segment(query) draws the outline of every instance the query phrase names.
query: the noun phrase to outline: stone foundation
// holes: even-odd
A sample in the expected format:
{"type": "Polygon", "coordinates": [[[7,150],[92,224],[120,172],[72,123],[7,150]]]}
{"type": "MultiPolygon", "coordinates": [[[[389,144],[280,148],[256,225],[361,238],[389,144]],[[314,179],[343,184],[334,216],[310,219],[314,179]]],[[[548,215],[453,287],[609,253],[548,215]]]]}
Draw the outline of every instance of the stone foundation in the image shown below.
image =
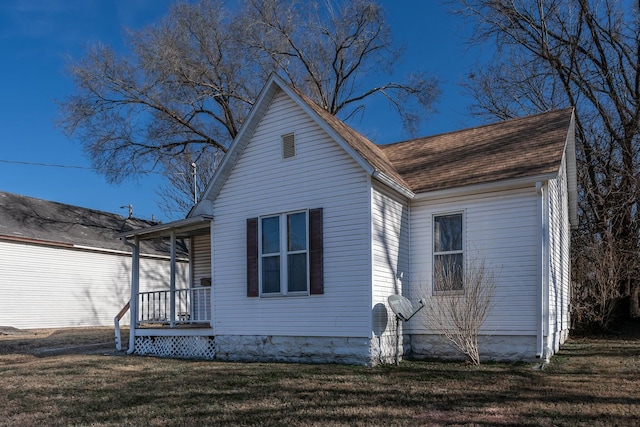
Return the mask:
{"type": "Polygon", "coordinates": [[[548,359],[554,354],[558,352],[561,346],[566,340],[568,337],[568,332],[570,331],[566,330],[558,331],[549,336],[547,340],[547,346],[545,349],[545,358],[548,359]]]}
{"type": "MultiPolygon", "coordinates": [[[[480,357],[481,361],[530,361],[536,359],[536,336],[480,336],[478,341],[480,357]]],[[[460,353],[447,339],[440,335],[423,335],[413,334],[411,337],[411,344],[410,357],[418,359],[434,358],[448,360],[462,360],[466,357],[460,353]]]]}
{"type": "MultiPolygon", "coordinates": [[[[400,346],[396,347],[396,334],[385,334],[380,337],[369,338],[327,337],[298,337],[258,335],[244,336],[219,335],[214,337],[198,336],[138,336],[135,340],[135,353],[141,355],[149,355],[165,357],[251,362],[332,363],[374,366],[380,364],[394,364],[397,347],[399,360],[408,357],[419,359],[434,358],[448,360],[462,360],[466,358],[441,335],[421,335],[401,336],[400,346]]],[[[536,359],[536,336],[480,336],[479,341],[481,361],[531,361],[536,359]]],[[[545,357],[549,357],[558,350],[559,346],[566,338],[566,331],[551,337],[549,344],[554,348],[546,347],[545,357]]]]}
{"type": "Polygon", "coordinates": [[[333,363],[363,365],[369,365],[376,364],[375,355],[372,349],[372,340],[368,338],[322,337],[300,337],[278,336],[243,336],[217,335],[215,339],[216,345],[216,359],[230,361],[268,361],[300,363],[333,363]]]}

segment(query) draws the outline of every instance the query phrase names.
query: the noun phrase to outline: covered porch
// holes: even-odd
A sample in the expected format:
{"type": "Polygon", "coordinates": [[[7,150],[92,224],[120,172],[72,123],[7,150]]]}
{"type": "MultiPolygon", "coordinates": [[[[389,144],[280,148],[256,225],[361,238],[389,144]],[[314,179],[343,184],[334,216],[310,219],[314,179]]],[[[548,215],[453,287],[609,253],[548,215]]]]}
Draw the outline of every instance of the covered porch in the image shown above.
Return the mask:
{"type": "Polygon", "coordinates": [[[116,348],[122,349],[120,330],[120,322],[129,312],[130,324],[128,353],[164,356],[214,358],[213,339],[211,285],[210,230],[212,218],[207,216],[197,216],[191,218],[122,233],[119,238],[132,249],[131,278],[131,299],[114,318],[116,348]],[[140,264],[141,244],[152,244],[168,244],[170,259],[170,278],[167,289],[140,290],[140,264]],[[188,286],[177,286],[176,273],[176,263],[180,247],[188,240],[189,273],[188,286]]]}

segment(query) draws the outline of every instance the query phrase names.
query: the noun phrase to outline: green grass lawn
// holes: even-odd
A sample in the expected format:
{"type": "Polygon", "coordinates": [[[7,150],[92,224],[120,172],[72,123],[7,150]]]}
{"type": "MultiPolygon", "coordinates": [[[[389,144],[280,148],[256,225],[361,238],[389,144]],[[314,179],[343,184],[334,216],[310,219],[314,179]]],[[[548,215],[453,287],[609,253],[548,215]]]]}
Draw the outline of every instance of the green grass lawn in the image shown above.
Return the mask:
{"type": "Polygon", "coordinates": [[[0,426],[108,425],[191,426],[195,425],[322,426],[394,425],[403,426],[477,425],[488,426],[514,425],[535,426],[636,426],[640,419],[640,339],[571,339],[544,370],[536,370],[532,364],[484,364],[477,368],[464,363],[428,361],[401,362],[400,366],[360,367],[336,365],[309,365],[254,363],[231,363],[164,359],[121,355],[112,350],[112,331],[108,329],[72,329],[23,334],[0,335],[0,426]]]}

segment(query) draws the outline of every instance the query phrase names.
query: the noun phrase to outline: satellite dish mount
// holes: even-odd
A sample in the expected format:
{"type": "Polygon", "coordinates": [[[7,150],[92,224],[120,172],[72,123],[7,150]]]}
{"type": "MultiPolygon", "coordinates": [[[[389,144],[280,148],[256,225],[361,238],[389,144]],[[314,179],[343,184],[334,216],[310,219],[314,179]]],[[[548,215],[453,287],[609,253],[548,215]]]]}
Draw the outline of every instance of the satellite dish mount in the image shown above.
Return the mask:
{"type": "Polygon", "coordinates": [[[411,302],[411,301],[401,295],[396,294],[388,296],[388,301],[389,305],[396,316],[396,343],[395,362],[397,366],[399,363],[399,344],[400,342],[399,329],[401,321],[408,321],[426,305],[425,301],[421,298],[419,301],[420,306],[416,309],[411,302]]]}
{"type": "Polygon", "coordinates": [[[416,309],[414,309],[413,304],[404,296],[395,294],[388,297],[388,302],[393,312],[395,313],[398,320],[408,321],[426,305],[424,300],[422,299],[419,300],[420,306],[416,309]]]}

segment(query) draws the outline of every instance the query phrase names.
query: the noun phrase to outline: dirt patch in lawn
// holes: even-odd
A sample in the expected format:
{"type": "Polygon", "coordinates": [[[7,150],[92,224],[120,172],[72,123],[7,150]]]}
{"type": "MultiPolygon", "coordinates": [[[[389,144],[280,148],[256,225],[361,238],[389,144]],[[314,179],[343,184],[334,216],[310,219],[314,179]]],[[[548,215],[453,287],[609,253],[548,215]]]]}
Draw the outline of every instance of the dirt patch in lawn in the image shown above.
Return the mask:
{"type": "Polygon", "coordinates": [[[37,356],[41,357],[66,354],[96,354],[101,353],[116,354],[113,328],[100,327],[90,328],[31,329],[23,330],[9,327],[0,327],[0,355],[17,354],[37,356]]]}

